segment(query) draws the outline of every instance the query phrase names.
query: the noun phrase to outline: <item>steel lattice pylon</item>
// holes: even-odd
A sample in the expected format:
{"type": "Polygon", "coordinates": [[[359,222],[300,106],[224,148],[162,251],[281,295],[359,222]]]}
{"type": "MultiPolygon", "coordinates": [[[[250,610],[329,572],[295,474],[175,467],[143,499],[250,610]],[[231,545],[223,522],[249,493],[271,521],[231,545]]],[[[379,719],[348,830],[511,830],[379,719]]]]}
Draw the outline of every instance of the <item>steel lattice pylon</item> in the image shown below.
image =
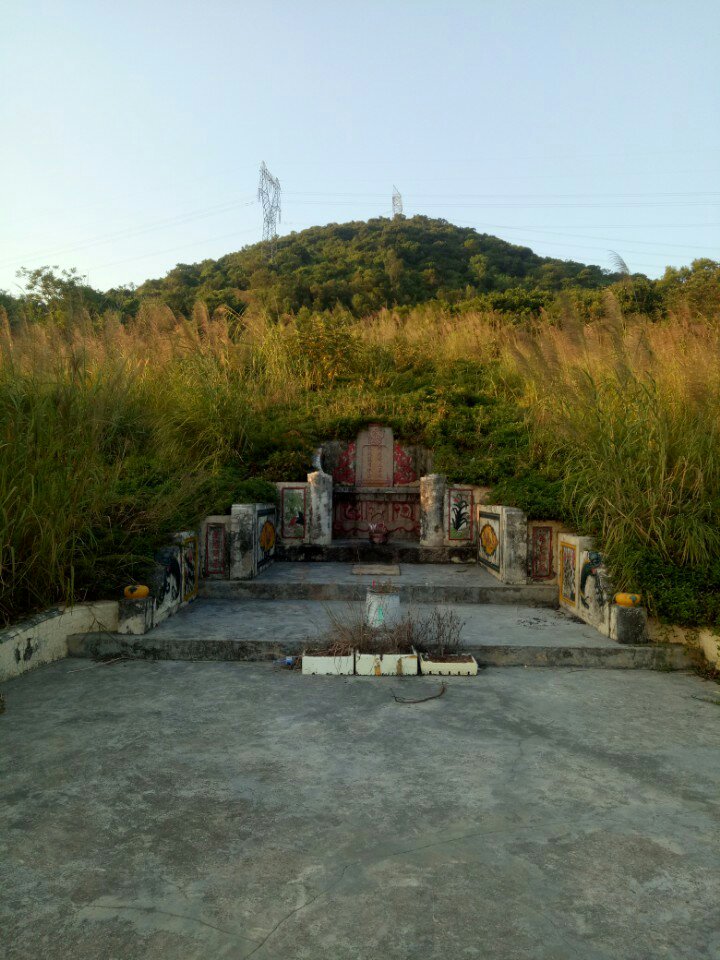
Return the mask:
{"type": "Polygon", "coordinates": [[[272,175],[263,160],[260,167],[260,177],[258,189],[258,199],[262,202],[263,214],[263,241],[269,243],[271,259],[275,251],[275,242],[277,238],[277,225],[281,220],[281,186],[279,180],[272,175]]]}
{"type": "Polygon", "coordinates": [[[402,197],[396,186],[393,186],[392,203],[392,208],[393,218],[403,215],[403,208],[402,197]]]}

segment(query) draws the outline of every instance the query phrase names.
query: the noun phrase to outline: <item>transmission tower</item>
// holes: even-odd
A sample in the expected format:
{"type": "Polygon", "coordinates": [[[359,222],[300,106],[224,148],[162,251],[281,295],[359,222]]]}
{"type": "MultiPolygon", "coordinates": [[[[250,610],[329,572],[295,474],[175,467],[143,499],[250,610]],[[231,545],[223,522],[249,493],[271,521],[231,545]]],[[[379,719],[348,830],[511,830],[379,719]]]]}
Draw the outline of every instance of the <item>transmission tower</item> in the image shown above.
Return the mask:
{"type": "Polygon", "coordinates": [[[392,205],[393,218],[403,215],[403,207],[401,195],[396,186],[393,186],[392,205]]]}
{"type": "Polygon", "coordinates": [[[281,218],[281,186],[279,180],[272,175],[263,160],[260,169],[260,177],[258,189],[258,199],[262,202],[263,214],[263,241],[269,243],[270,259],[274,256],[275,248],[275,242],[277,238],[277,225],[281,218]]]}

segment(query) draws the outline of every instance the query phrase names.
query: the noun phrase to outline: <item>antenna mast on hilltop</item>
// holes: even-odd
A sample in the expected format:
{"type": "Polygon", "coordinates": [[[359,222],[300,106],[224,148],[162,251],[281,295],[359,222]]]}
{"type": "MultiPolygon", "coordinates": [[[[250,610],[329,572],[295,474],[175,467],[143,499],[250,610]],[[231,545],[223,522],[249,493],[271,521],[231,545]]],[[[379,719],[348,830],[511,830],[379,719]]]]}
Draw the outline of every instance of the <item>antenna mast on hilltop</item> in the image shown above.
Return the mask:
{"type": "Polygon", "coordinates": [[[263,214],[263,241],[269,243],[270,259],[274,256],[275,248],[275,242],[277,238],[277,225],[281,218],[281,186],[279,180],[272,175],[263,160],[260,167],[260,177],[258,189],[258,199],[262,202],[263,214]]]}
{"type": "Polygon", "coordinates": [[[403,215],[403,207],[401,195],[396,186],[393,186],[392,203],[392,208],[393,218],[403,215]]]}

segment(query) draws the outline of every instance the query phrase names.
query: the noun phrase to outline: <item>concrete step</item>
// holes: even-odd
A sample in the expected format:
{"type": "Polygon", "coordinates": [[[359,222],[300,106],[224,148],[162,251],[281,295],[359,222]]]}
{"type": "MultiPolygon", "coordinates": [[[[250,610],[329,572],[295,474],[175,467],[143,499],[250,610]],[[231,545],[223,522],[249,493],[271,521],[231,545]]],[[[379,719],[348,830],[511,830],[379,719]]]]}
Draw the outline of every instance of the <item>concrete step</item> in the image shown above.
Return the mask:
{"type": "MultiPolygon", "coordinates": [[[[152,660],[205,661],[271,661],[287,655],[299,655],[307,644],[305,640],[261,641],[168,636],[151,632],[143,636],[120,635],[104,632],[73,635],[68,640],[69,656],[99,659],[124,658],[152,660]]],[[[610,643],[606,646],[481,645],[471,644],[462,648],[475,656],[481,667],[563,667],[584,668],[678,670],[690,668],[691,664],[685,646],[674,644],[619,645],[610,643]]]]}
{"type": "Polygon", "coordinates": [[[418,541],[404,540],[391,541],[386,544],[373,544],[366,540],[356,539],[335,540],[329,545],[299,544],[278,542],[276,549],[276,559],[280,561],[366,563],[448,563],[452,562],[473,563],[477,560],[477,549],[474,545],[461,543],[451,546],[430,547],[422,546],[418,541]]]}
{"type": "MultiPolygon", "coordinates": [[[[495,583],[405,583],[397,580],[395,584],[403,603],[431,603],[508,604],[549,607],[557,607],[557,586],[537,583],[514,585],[495,583]]],[[[355,582],[331,581],[276,581],[259,578],[245,581],[209,580],[200,583],[200,596],[204,598],[236,600],[247,599],[277,600],[352,601],[364,601],[369,584],[360,578],[355,582]]]]}

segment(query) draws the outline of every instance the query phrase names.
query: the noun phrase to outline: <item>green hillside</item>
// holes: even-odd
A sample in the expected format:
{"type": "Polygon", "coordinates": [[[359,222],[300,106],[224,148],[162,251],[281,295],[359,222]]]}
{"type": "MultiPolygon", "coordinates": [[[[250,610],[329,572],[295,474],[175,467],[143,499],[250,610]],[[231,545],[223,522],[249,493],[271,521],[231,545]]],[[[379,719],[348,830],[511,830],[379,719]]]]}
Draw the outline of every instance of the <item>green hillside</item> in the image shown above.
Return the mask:
{"type": "Polygon", "coordinates": [[[193,264],[178,264],[162,278],[148,280],[138,287],[120,287],[101,292],[89,286],[76,270],[58,272],[47,267],[20,271],[23,294],[19,296],[0,290],[0,305],[12,324],[89,315],[96,320],[109,313],[132,320],[143,301],[161,302],[178,315],[189,317],[198,301],[212,314],[221,307],[242,315],[251,305],[271,320],[291,314],[322,313],[339,309],[359,319],[385,308],[407,309],[429,303],[457,314],[472,310],[500,312],[516,321],[545,315],[551,319],[563,318],[569,309],[588,322],[603,316],[605,293],[610,289],[622,310],[660,318],[684,303],[709,320],[720,311],[720,263],[704,258],[687,267],[668,267],[660,280],[651,280],[641,274],[612,273],[597,266],[539,256],[527,248],[441,220],[420,217],[389,219],[385,218],[315,227],[278,239],[272,259],[267,244],[257,243],[215,260],[209,259],[193,264]]]}
{"type": "Polygon", "coordinates": [[[137,291],[138,296],[154,295],[162,298],[174,311],[188,314],[197,298],[203,300],[211,310],[223,304],[241,311],[248,302],[258,303],[274,313],[294,312],[306,308],[316,311],[342,306],[358,317],[384,307],[420,304],[434,299],[449,302],[491,296],[490,306],[537,310],[547,296],[568,287],[594,289],[611,284],[620,278],[596,266],[537,256],[531,250],[447,221],[418,216],[412,218],[378,219],[315,227],[278,239],[275,256],[270,262],[266,245],[258,243],[220,258],[189,265],[180,263],[162,279],[146,281],[137,291]]]}

